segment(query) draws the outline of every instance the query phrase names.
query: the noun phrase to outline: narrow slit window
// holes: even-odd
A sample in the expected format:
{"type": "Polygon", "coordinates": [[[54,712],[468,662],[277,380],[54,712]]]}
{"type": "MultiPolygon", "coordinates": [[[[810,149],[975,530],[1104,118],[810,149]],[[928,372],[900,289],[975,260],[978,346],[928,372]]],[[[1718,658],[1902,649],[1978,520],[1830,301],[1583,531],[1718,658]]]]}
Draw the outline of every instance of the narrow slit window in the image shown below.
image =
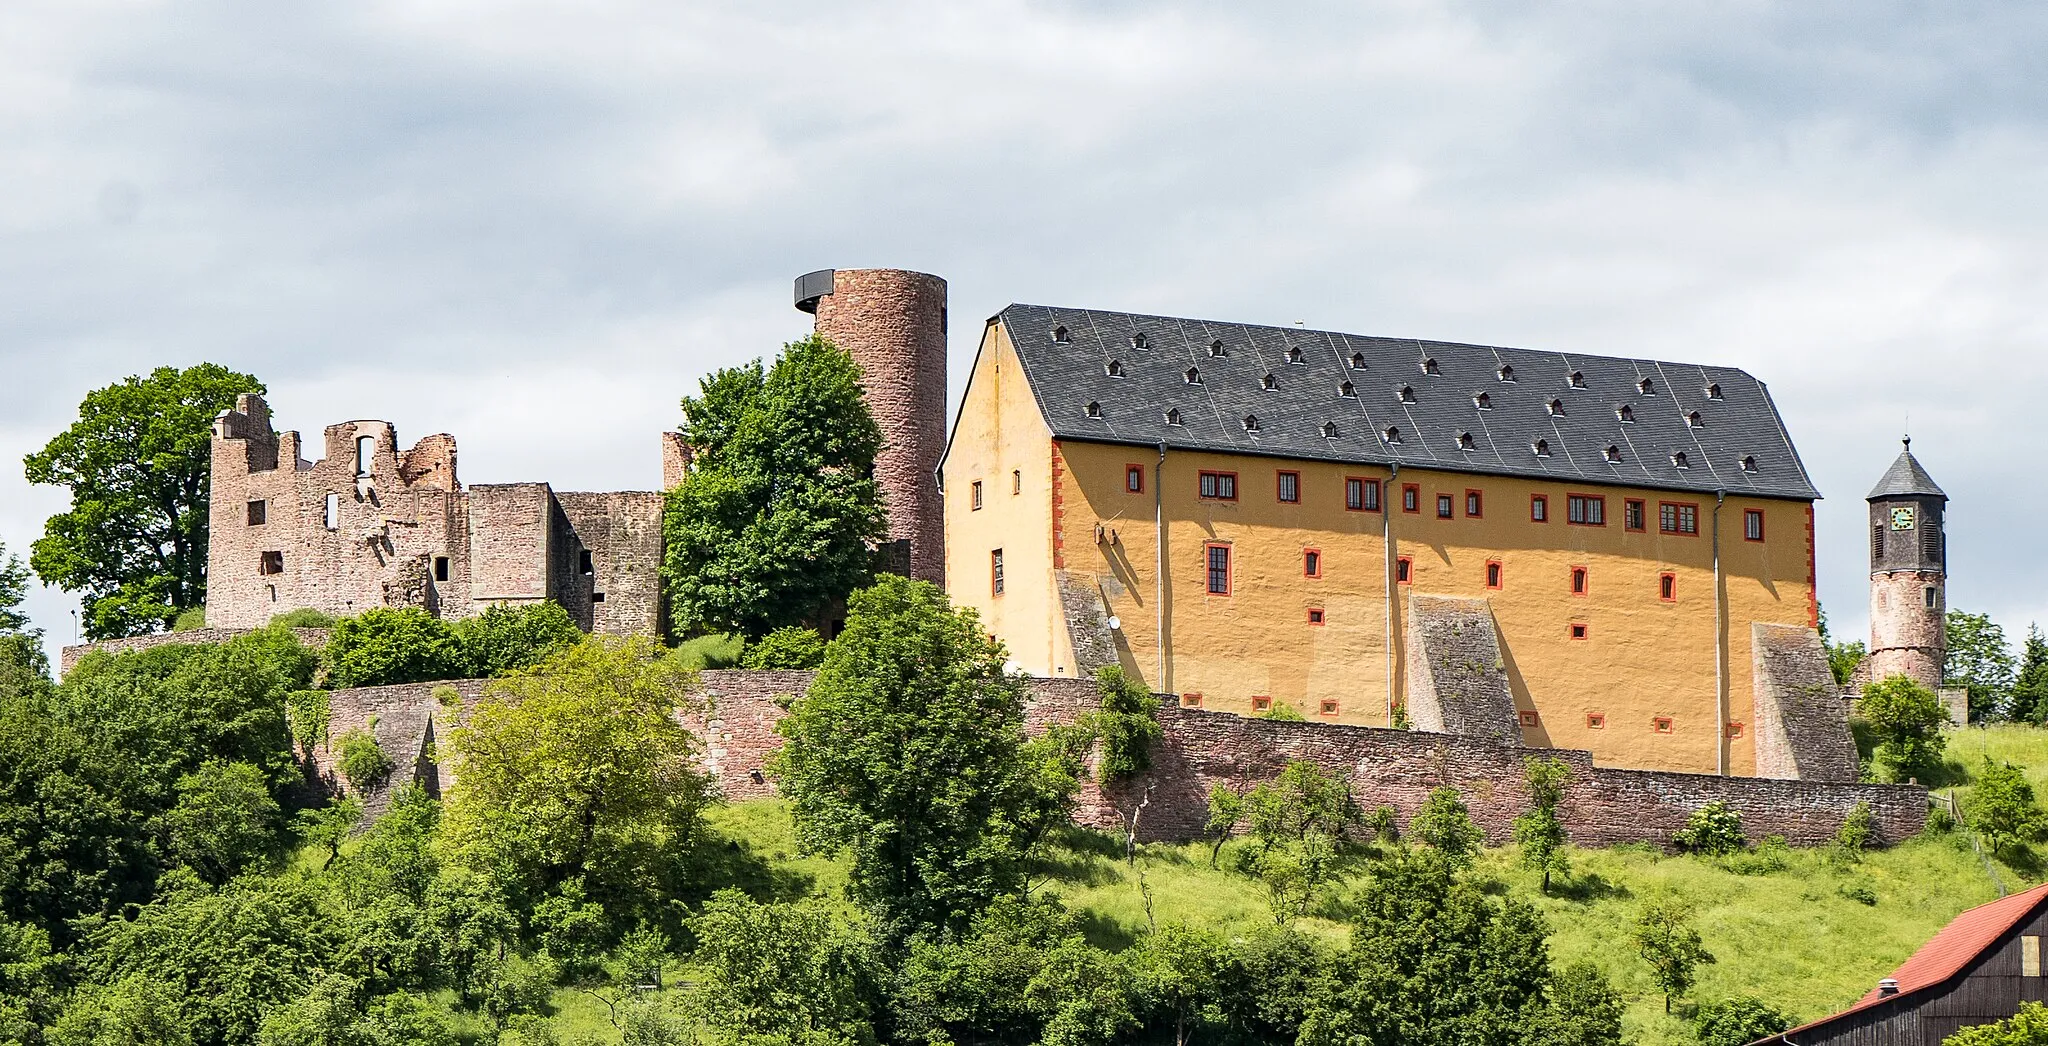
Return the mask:
{"type": "Polygon", "coordinates": [[[1396,583],[1401,584],[1412,584],[1412,557],[1399,557],[1396,561],[1396,583]]]}
{"type": "Polygon", "coordinates": [[[1503,586],[1503,564],[1499,561],[1489,561],[1485,567],[1485,585],[1488,590],[1500,590],[1503,586]]]}
{"type": "Polygon", "coordinates": [[[1144,467],[1135,464],[1126,466],[1126,492],[1135,494],[1144,492],[1144,467]]]}
{"type": "Polygon", "coordinates": [[[1013,495],[1021,494],[1021,470],[1013,470],[1012,475],[1012,491],[1013,495]]]}
{"type": "Polygon", "coordinates": [[[1676,577],[1674,573],[1666,572],[1659,575],[1659,599],[1665,602],[1676,602],[1676,577]]]}
{"type": "Polygon", "coordinates": [[[1483,495],[1481,491],[1468,489],[1465,494],[1465,515],[1469,518],[1481,518],[1483,514],[1483,495]]]}
{"type": "Polygon", "coordinates": [[[324,513],[324,525],[327,530],[334,531],[339,529],[339,505],[340,501],[338,493],[328,493],[325,498],[324,513]]]}
{"type": "Polygon", "coordinates": [[[1316,549],[1306,549],[1303,556],[1304,576],[1308,578],[1322,578],[1322,560],[1320,551],[1316,549]]]}
{"type": "Polygon", "coordinates": [[[359,436],[356,441],[356,453],[355,472],[358,477],[370,476],[374,457],[375,438],[370,436],[359,436]]]}
{"type": "Polygon", "coordinates": [[[970,484],[970,511],[979,511],[983,505],[983,489],[981,481],[977,480],[970,484]]]}
{"type": "Polygon", "coordinates": [[[993,595],[999,596],[1004,594],[1005,588],[1004,554],[1002,549],[994,549],[991,553],[991,590],[993,595]]]}
{"type": "Polygon", "coordinates": [[[1581,566],[1571,568],[1570,575],[1570,594],[1581,596],[1588,594],[1589,590],[1589,573],[1588,568],[1581,566]]]}
{"type": "Polygon", "coordinates": [[[448,582],[450,575],[450,561],[448,556],[436,556],[434,560],[434,577],[437,582],[448,582]]]}
{"type": "Polygon", "coordinates": [[[1548,506],[1547,495],[1531,495],[1530,517],[1532,522],[1543,523],[1548,521],[1548,506]]]}
{"type": "Polygon", "coordinates": [[[1419,512],[1419,485],[1413,484],[1403,484],[1402,494],[1403,511],[1411,513],[1419,512]]]}

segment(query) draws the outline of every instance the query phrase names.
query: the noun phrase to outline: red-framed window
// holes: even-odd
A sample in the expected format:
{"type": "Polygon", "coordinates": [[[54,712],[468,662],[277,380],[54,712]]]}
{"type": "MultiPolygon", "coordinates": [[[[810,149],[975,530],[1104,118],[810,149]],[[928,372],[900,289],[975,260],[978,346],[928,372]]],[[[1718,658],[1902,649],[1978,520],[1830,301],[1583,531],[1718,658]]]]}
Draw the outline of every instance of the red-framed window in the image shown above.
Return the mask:
{"type": "Polygon", "coordinates": [[[1231,594],[1231,547],[1228,543],[1205,543],[1205,565],[1206,589],[1209,594],[1227,596],[1231,594]]]}
{"type": "Polygon", "coordinates": [[[1485,565],[1485,576],[1486,588],[1490,590],[1499,590],[1503,588],[1503,563],[1498,560],[1488,560],[1485,565]]]}
{"type": "Polygon", "coordinates": [[[1181,695],[1180,703],[1182,707],[1191,708],[1198,708],[1202,706],[1203,700],[1203,695],[1199,692],[1189,692],[1181,695]]]}
{"type": "Polygon", "coordinates": [[[1668,717],[1653,717],[1653,732],[1661,734],[1670,734],[1674,732],[1675,727],[1673,718],[1668,717]]]}
{"type": "Polygon", "coordinates": [[[1646,506],[1644,501],[1640,499],[1627,499],[1625,503],[1624,518],[1624,529],[1631,532],[1641,532],[1646,530],[1646,506]]]}
{"type": "Polygon", "coordinates": [[[1588,567],[1580,565],[1570,567],[1569,580],[1569,592],[1575,596],[1588,596],[1590,588],[1590,576],[1588,567]]]}
{"type": "Polygon", "coordinates": [[[1402,556],[1396,559],[1396,583],[1401,584],[1412,584],[1412,568],[1413,562],[1411,557],[1402,556]]]}
{"type": "Polygon", "coordinates": [[[1532,522],[1543,523],[1548,522],[1548,500],[1546,495],[1538,494],[1532,494],[1530,504],[1530,518],[1532,522]]]}
{"type": "Polygon", "coordinates": [[[1581,494],[1568,494],[1567,499],[1568,505],[1567,522],[1573,525],[1596,526],[1605,526],[1605,496],[1581,494]]]}
{"type": "Polygon", "coordinates": [[[1403,484],[1402,489],[1402,507],[1404,512],[1415,513],[1420,511],[1420,501],[1419,484],[1403,484]]]}
{"type": "Polygon", "coordinates": [[[1308,548],[1303,551],[1303,560],[1304,578],[1321,578],[1323,574],[1322,554],[1318,548],[1308,548]]]}
{"type": "Polygon", "coordinates": [[[1594,730],[1600,730],[1605,728],[1605,718],[1604,714],[1598,713],[1587,713],[1585,719],[1587,729],[1594,730]]]}
{"type": "Polygon", "coordinates": [[[1454,500],[1452,494],[1440,492],[1436,496],[1436,517],[1440,519],[1451,519],[1454,515],[1454,500]]]}
{"type": "Polygon", "coordinates": [[[1202,471],[1198,475],[1198,494],[1201,499],[1232,501],[1237,500],[1237,476],[1236,472],[1202,471]]]}
{"type": "Polygon", "coordinates": [[[1326,716],[1337,716],[1339,713],[1339,702],[1335,699],[1327,699],[1321,699],[1319,706],[1319,714],[1326,716]]]}
{"type": "Polygon", "coordinates": [[[1272,705],[1272,697],[1264,695],[1254,695],[1251,700],[1254,712],[1263,712],[1271,709],[1272,705]]]}
{"type": "Polygon", "coordinates": [[[1483,518],[1483,491],[1468,488],[1465,492],[1465,515],[1469,518],[1483,518]]]}
{"type": "Polygon", "coordinates": [[[1576,622],[1569,625],[1568,632],[1570,640],[1581,641],[1589,639],[1590,629],[1589,624],[1576,622]]]}
{"type": "Polygon", "coordinates": [[[1676,587],[1676,575],[1672,572],[1664,572],[1659,574],[1659,599],[1664,602],[1677,602],[1676,587]]]}
{"type": "Polygon", "coordinates": [[[1538,727],[1541,721],[1539,713],[1535,710],[1519,710],[1518,715],[1520,725],[1524,727],[1538,727]]]}
{"type": "Polygon", "coordinates": [[[1726,736],[1731,739],[1740,739],[1744,734],[1744,723],[1737,721],[1731,721],[1726,723],[1724,728],[1726,736]]]}
{"type": "Polygon", "coordinates": [[[1660,533],[1687,536],[1697,536],[1699,531],[1698,523],[1699,507],[1694,503],[1660,502],[1660,533]]]}
{"type": "Polygon", "coordinates": [[[992,595],[997,596],[1003,595],[1005,590],[1004,556],[1002,549],[994,549],[991,553],[991,587],[992,595]]]}
{"type": "Polygon", "coordinates": [[[1762,510],[1752,510],[1744,510],[1744,534],[1745,540],[1759,542],[1765,540],[1764,515],[1762,510]]]}
{"type": "Polygon", "coordinates": [[[1276,472],[1276,499],[1282,503],[1295,504],[1301,501],[1301,481],[1299,471],[1281,470],[1276,472]]]}
{"type": "Polygon", "coordinates": [[[1307,623],[1311,626],[1321,626],[1325,625],[1325,611],[1321,608],[1309,608],[1307,611],[1307,623]]]}
{"type": "Polygon", "coordinates": [[[1380,511],[1380,484],[1377,480],[1361,477],[1345,477],[1345,506],[1348,511],[1380,511]]]}
{"type": "Polygon", "coordinates": [[[1144,493],[1144,485],[1145,471],[1143,466],[1138,464],[1126,464],[1125,489],[1127,493],[1140,494],[1144,493]]]}

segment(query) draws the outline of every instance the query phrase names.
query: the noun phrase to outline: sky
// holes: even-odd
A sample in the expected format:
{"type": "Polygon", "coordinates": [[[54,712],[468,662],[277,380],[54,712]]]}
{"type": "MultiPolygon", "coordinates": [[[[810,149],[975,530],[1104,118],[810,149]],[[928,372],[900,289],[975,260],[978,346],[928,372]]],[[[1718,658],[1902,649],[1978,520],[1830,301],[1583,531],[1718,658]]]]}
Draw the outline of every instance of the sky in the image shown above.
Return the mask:
{"type": "MultiPolygon", "coordinates": [[[[84,392],[160,365],[214,361],[260,377],[282,429],[377,417],[397,424],[401,441],[454,432],[465,483],[546,480],[561,490],[657,487],[658,431],[680,422],[677,401],[709,370],[769,354],[809,329],[790,301],[791,279],[814,268],[899,267],[949,279],[956,400],[984,317],[1018,301],[1739,366],[1767,382],[1817,485],[1820,594],[1839,638],[1867,631],[1863,500],[1911,427],[1915,452],[1950,495],[1950,605],[1990,614],[2016,635],[2048,613],[2048,565],[2035,549],[2048,499],[2032,465],[2048,438],[2048,76],[2048,5],[1920,2],[1667,4],[816,2],[419,0],[273,5],[190,0],[7,0],[0,12],[0,544],[24,556],[65,492],[26,484],[17,463],[69,423],[84,392]]],[[[53,644],[72,641],[74,599],[46,589],[28,607],[53,644]]]]}

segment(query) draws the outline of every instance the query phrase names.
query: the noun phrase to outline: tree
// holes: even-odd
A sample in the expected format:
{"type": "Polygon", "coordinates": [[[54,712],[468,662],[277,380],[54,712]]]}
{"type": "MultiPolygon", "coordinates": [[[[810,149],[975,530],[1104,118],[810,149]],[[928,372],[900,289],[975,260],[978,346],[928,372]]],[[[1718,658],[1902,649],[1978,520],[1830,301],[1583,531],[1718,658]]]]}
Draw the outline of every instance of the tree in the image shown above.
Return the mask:
{"type": "Polygon", "coordinates": [[[2035,1046],[2048,1041],[2048,1007],[2038,1002],[2023,1002],[2013,1016],[2003,1020],[1961,1029],[1943,1041],[1942,1046],[2035,1046]]]}
{"type": "Polygon", "coordinates": [[[242,394],[266,391],[253,376],[204,363],[182,370],[169,366],[88,393],[80,405],[78,421],[24,461],[26,478],[33,484],[66,486],[71,492],[71,508],[46,520],[44,536],[32,545],[31,566],[46,583],[83,595],[85,637],[96,640],[163,630],[184,610],[205,602],[212,422],[242,394]]]}
{"type": "Polygon", "coordinates": [[[870,1015],[881,973],[872,932],[864,921],[835,918],[830,906],[819,900],[762,905],[729,888],[714,895],[690,925],[699,943],[694,957],[702,978],[690,1001],[720,1043],[802,1043],[814,1046],[873,1043],[870,1015]]]}
{"type": "Polygon", "coordinates": [[[1622,1031],[1623,1002],[1619,993],[1592,962],[1581,960],[1554,972],[1548,991],[1548,1005],[1539,1018],[1529,1040],[1533,1046],[1616,1046],[1624,1042],[1622,1031]]]}
{"type": "Polygon", "coordinates": [[[17,557],[7,553],[4,544],[0,544],[0,635],[19,635],[28,631],[28,617],[19,610],[26,596],[28,571],[17,557]]]}
{"type": "Polygon", "coordinates": [[[770,632],[759,640],[748,646],[742,660],[744,667],[755,670],[814,670],[823,661],[826,643],[815,629],[802,626],[787,626],[770,632]]]}
{"type": "Polygon", "coordinates": [[[694,736],[676,718],[679,711],[697,708],[694,674],[661,657],[651,639],[594,636],[535,667],[496,681],[450,740],[462,769],[449,798],[446,832],[458,847],[468,847],[511,878],[506,890],[553,889],[599,865],[625,870],[690,842],[710,787],[692,761],[698,747],[694,736]]]}
{"type": "Polygon", "coordinates": [[[1739,813],[1724,801],[1714,800],[1693,811],[1688,817],[1686,824],[1674,837],[1674,842],[1678,848],[1686,852],[1709,857],[1718,857],[1741,852],[1747,847],[1747,839],[1739,813]]]}
{"type": "Polygon", "coordinates": [[[1866,646],[1861,640],[1838,644],[1831,636],[1825,609],[1817,604],[1817,629],[1829,662],[1832,675],[1838,685],[1848,686],[1856,670],[1867,656],[1866,646]]]}
{"type": "Polygon", "coordinates": [[[1172,923],[1140,939],[1130,955],[1140,1013],[1173,1028],[1173,1046],[1186,1046],[1195,1033],[1222,1023],[1223,1015],[1219,1004],[1228,958],[1227,943],[1213,931],[1172,923]]]}
{"type": "Polygon", "coordinates": [[[454,622],[449,628],[459,650],[464,672],[478,676],[497,677],[536,664],[581,641],[584,635],[563,607],[550,600],[518,607],[491,605],[478,615],[454,622]]]}
{"type": "Polygon", "coordinates": [[[1689,991],[1695,982],[1697,968],[1701,965],[1715,963],[1715,957],[1704,948],[1701,936],[1690,920],[1690,911],[1682,902],[1668,900],[1647,903],[1639,914],[1631,936],[1645,962],[1650,965],[1654,979],[1664,996],[1665,1012],[1670,1013],[1673,999],[1689,991]]]}
{"type": "Polygon", "coordinates": [[[1559,759],[1539,759],[1532,757],[1525,762],[1525,780],[1530,793],[1531,807],[1515,819],[1514,838],[1520,848],[1523,865],[1542,871],[1542,890],[1547,893],[1553,873],[1568,874],[1569,862],[1565,854],[1566,833],[1558,811],[1563,801],[1565,784],[1570,778],[1569,766],[1559,759]]]}
{"type": "Polygon", "coordinates": [[[178,802],[163,818],[168,852],[209,882],[218,885],[271,856],[280,848],[280,809],[267,788],[263,773],[249,763],[212,761],[202,764],[196,771],[178,779],[178,802]]]}
{"type": "Polygon", "coordinates": [[[2009,763],[1994,762],[1987,755],[1968,799],[1965,814],[1967,823],[1994,853],[2010,856],[2027,843],[2039,836],[2044,825],[2044,815],[2036,804],[2034,791],[2023,771],[2009,763]]]}
{"type": "Polygon", "coordinates": [[[1792,1024],[1790,1016],[1756,997],[1741,996],[1701,1007],[1694,1018],[1695,1035],[1702,1046],[1743,1046],[1787,1030],[1792,1024]]]}
{"type": "Polygon", "coordinates": [[[1469,811],[1455,788],[1448,787],[1432,789],[1423,807],[1411,822],[1410,831],[1417,838],[1440,853],[1452,868],[1465,868],[1473,862],[1483,841],[1483,834],[1470,818],[1469,811]]]}
{"type": "Polygon", "coordinates": [[[777,727],[786,743],[770,764],[791,804],[800,844],[811,852],[848,850],[852,859],[850,894],[879,914],[892,933],[916,927],[962,924],[994,897],[1018,885],[1031,811],[1036,808],[1033,774],[1024,754],[1022,685],[1004,670],[1005,653],[986,633],[973,610],[953,610],[937,586],[884,575],[873,587],[852,594],[845,631],[832,644],[809,689],[777,727]]]}
{"type": "Polygon", "coordinates": [[[1100,744],[1099,779],[1108,782],[1132,777],[1150,768],[1152,747],[1162,737],[1162,728],[1157,718],[1159,699],[1128,676],[1119,665],[1103,666],[1097,673],[1097,686],[1100,697],[1100,707],[1086,718],[1085,724],[1093,730],[1100,744]]]}
{"type": "Polygon", "coordinates": [[[1986,616],[1950,608],[1944,622],[1947,650],[1943,671],[1943,685],[1965,687],[1968,692],[1969,718],[1980,721],[2002,718],[2006,714],[2015,677],[2014,658],[2002,628],[1986,616]]]}
{"type": "Polygon", "coordinates": [[[2012,717],[2017,720],[2036,723],[2048,722],[2048,640],[2036,624],[2030,623],[2012,693],[2012,717]]]}
{"type": "Polygon", "coordinates": [[[664,576],[678,635],[702,631],[733,631],[752,637],[814,619],[872,577],[873,545],[887,530],[872,466],[882,438],[861,391],[859,366],[828,341],[816,336],[789,344],[765,373],[760,362],[720,371],[702,381],[700,395],[682,400],[686,437],[693,450],[692,468],[680,486],[669,493],[664,522],[665,545],[664,576]]]}
{"type": "Polygon", "coordinates": [[[467,659],[451,625],[418,607],[379,608],[335,622],[327,641],[328,685],[336,689],[464,678],[469,674],[467,659]]]}
{"type": "Polygon", "coordinates": [[[1868,685],[1856,702],[1856,711],[1870,729],[1875,740],[1873,756],[1874,768],[1882,778],[1896,782],[1926,777],[1938,770],[1946,741],[1939,729],[1949,722],[1949,715],[1933,691],[1904,675],[1895,675],[1868,685]]]}
{"type": "Polygon", "coordinates": [[[1203,832],[1211,838],[1211,869],[1216,867],[1222,846],[1243,821],[1246,813],[1245,795],[1224,784],[1218,783],[1211,787],[1208,798],[1208,814],[1203,832]]]}

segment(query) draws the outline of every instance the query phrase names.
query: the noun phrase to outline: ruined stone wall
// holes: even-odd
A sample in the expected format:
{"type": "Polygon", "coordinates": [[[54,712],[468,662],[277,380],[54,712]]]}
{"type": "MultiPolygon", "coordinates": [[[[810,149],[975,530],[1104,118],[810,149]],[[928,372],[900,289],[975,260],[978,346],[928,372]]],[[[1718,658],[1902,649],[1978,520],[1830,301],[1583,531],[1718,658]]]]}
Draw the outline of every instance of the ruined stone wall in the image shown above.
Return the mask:
{"type": "Polygon", "coordinates": [[[910,539],[912,577],[943,584],[945,533],[936,473],[945,449],[947,284],[943,279],[922,273],[879,269],[836,271],[832,292],[816,300],[815,329],[848,353],[861,366],[867,403],[884,437],[875,470],[889,518],[890,539],[910,539]]]}
{"type": "Polygon", "coordinates": [[[1847,723],[1848,703],[1843,699],[1818,632],[1812,628],[1754,623],[1752,641],[1756,685],[1754,746],[1759,777],[1853,783],[1858,775],[1857,756],[1847,723]]]}
{"type": "Polygon", "coordinates": [[[608,493],[562,493],[555,495],[581,549],[590,551],[592,573],[584,578],[579,560],[572,573],[588,582],[585,598],[590,609],[590,630],[608,634],[658,634],[662,628],[660,574],[663,546],[662,521],[665,498],[658,492],[612,492],[608,493]]]}

